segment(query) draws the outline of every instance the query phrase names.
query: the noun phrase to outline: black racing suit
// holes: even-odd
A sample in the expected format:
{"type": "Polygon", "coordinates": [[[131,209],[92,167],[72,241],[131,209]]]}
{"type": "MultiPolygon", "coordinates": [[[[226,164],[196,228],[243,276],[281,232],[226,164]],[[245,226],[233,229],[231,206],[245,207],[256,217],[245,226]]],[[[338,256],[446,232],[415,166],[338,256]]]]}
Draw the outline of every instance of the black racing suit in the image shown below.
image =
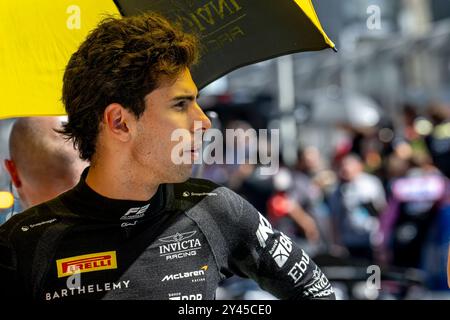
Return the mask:
{"type": "Polygon", "coordinates": [[[29,209],[11,219],[0,227],[0,296],[21,297],[38,300],[101,299],[213,299],[220,281],[234,274],[254,279],[264,289],[282,299],[334,299],[334,293],[327,278],[302,249],[298,248],[288,237],[272,228],[266,219],[262,216],[245,200],[230,190],[206,180],[192,179],[180,184],[163,184],[149,201],[133,201],[108,199],[94,192],[85,182],[86,170],[77,186],[53,200],[29,209]]]}

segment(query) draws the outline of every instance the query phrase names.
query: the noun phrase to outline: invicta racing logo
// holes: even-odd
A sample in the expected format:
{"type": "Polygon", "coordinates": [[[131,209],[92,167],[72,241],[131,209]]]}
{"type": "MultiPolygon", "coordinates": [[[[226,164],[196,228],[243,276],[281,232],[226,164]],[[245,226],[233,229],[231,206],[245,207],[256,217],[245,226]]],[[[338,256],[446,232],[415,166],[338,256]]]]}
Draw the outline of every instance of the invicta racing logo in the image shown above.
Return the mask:
{"type": "Polygon", "coordinates": [[[158,239],[161,243],[159,246],[159,254],[167,260],[181,259],[189,256],[193,256],[197,255],[197,251],[201,249],[202,247],[200,240],[194,236],[198,231],[189,231],[191,232],[178,233],[158,239]]]}
{"type": "Polygon", "coordinates": [[[69,276],[77,272],[82,273],[89,272],[112,269],[117,269],[116,251],[110,251],[106,252],[102,252],[77,256],[56,260],[57,268],[58,278],[69,276]]]}

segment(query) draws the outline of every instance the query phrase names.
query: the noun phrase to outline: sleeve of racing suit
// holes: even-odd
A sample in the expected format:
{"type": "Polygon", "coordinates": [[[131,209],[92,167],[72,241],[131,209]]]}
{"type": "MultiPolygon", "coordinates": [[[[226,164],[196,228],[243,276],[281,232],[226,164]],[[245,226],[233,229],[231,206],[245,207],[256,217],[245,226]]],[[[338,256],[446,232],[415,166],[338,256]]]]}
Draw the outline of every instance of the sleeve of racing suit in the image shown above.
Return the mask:
{"type": "Polygon", "coordinates": [[[299,248],[288,236],[272,228],[271,224],[250,204],[240,196],[236,195],[241,203],[241,210],[236,228],[239,230],[239,240],[231,246],[232,252],[229,263],[235,273],[243,275],[253,279],[265,290],[273,294],[280,299],[335,299],[334,292],[329,281],[319,268],[303,249],[299,248]]]}

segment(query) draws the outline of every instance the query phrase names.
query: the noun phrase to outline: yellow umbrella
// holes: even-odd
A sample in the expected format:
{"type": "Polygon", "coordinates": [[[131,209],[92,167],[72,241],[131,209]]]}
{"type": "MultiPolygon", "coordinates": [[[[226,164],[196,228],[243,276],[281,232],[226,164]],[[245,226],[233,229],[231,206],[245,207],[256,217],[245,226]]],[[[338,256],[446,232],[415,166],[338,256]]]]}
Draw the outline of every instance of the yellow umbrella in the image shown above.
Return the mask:
{"type": "Polygon", "coordinates": [[[28,0],[14,1],[2,0],[0,4],[0,85],[1,91],[0,118],[46,115],[60,115],[65,113],[61,101],[62,77],[66,63],[90,30],[94,28],[104,14],[119,14],[119,7],[121,15],[132,15],[147,10],[158,11],[170,19],[181,22],[188,30],[199,34],[204,49],[200,62],[192,71],[194,79],[200,88],[235,69],[249,64],[290,53],[334,48],[334,44],[323,31],[310,0],[122,0],[28,0]]]}
{"type": "Polygon", "coordinates": [[[71,55],[84,39],[89,31],[95,27],[105,14],[113,14],[120,15],[114,3],[110,0],[25,0],[15,1],[1,0],[0,5],[0,87],[1,94],[0,111],[0,118],[24,116],[51,115],[60,115],[65,113],[61,102],[62,80],[64,69],[71,55]]]}

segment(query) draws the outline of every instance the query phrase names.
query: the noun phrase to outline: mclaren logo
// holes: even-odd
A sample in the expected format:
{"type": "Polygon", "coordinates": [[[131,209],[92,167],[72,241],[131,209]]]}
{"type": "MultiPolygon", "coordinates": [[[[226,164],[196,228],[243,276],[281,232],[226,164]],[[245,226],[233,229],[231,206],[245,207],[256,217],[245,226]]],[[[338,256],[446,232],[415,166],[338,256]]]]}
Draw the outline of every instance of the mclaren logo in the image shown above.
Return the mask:
{"type": "Polygon", "coordinates": [[[198,270],[193,271],[167,275],[161,280],[161,282],[177,280],[186,279],[191,279],[192,282],[199,282],[204,281],[206,280],[204,276],[208,268],[208,265],[204,265],[198,270]]]}
{"type": "Polygon", "coordinates": [[[178,233],[173,235],[160,238],[159,241],[163,243],[163,244],[159,246],[159,252],[161,257],[165,257],[166,260],[180,259],[189,256],[194,256],[197,254],[197,250],[201,249],[202,246],[200,240],[194,236],[198,231],[188,231],[190,232],[178,233]]]}

